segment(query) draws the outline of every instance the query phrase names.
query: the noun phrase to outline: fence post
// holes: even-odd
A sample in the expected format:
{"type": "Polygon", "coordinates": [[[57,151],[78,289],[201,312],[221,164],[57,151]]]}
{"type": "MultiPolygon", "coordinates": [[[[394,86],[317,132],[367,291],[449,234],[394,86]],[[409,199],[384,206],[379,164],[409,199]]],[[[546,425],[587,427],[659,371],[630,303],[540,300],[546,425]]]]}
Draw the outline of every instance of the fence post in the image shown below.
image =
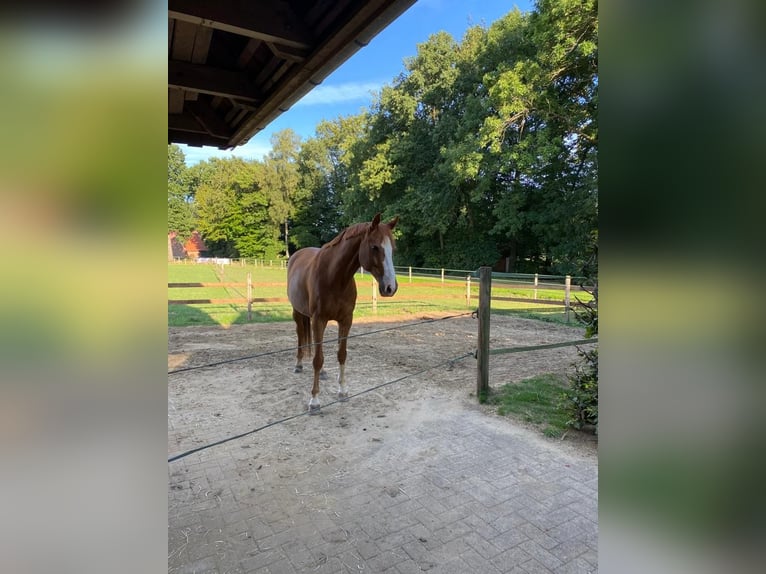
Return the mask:
{"type": "Polygon", "coordinates": [[[412,266],[408,267],[409,281],[409,283],[412,283],[412,266]]]}
{"type": "Polygon", "coordinates": [[[477,396],[480,403],[484,403],[487,399],[489,391],[489,348],[490,326],[491,278],[492,268],[488,266],[482,266],[479,271],[480,275],[478,322],[477,370],[477,396]]]}
{"type": "Polygon", "coordinates": [[[466,278],[466,306],[470,308],[471,284],[471,278],[469,274],[466,278]]]}
{"type": "Polygon", "coordinates": [[[251,272],[247,272],[247,303],[248,317],[248,321],[252,321],[252,277],[251,272]]]}
{"type": "Polygon", "coordinates": [[[571,275],[566,275],[565,280],[565,292],[564,299],[566,314],[566,318],[567,324],[570,320],[570,303],[571,281],[571,275]]]}
{"type": "Polygon", "coordinates": [[[444,284],[445,276],[445,271],[443,267],[441,270],[441,283],[444,284]]]}
{"type": "Polygon", "coordinates": [[[538,284],[538,273],[535,273],[534,276],[534,299],[537,299],[538,294],[537,290],[538,284]]]}
{"type": "Polygon", "coordinates": [[[377,297],[378,293],[377,282],[374,276],[371,275],[372,279],[372,305],[373,313],[377,315],[377,297]]]}

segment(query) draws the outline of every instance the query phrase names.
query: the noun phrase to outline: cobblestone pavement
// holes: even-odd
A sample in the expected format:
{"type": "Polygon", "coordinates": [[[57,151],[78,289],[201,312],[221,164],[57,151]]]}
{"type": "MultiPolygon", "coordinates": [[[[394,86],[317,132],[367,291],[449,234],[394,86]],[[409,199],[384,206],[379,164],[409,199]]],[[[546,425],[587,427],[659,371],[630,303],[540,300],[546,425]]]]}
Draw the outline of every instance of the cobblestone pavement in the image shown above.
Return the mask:
{"type": "MultiPolygon", "coordinates": [[[[299,417],[169,463],[168,524],[168,568],[173,574],[208,573],[305,573],[403,574],[426,571],[434,573],[585,573],[597,571],[597,459],[594,446],[548,438],[477,406],[475,397],[476,365],[472,358],[422,372],[431,365],[443,364],[475,348],[476,322],[468,317],[375,334],[350,341],[348,372],[351,393],[373,389],[344,403],[330,404],[334,384],[323,383],[321,415],[299,417]],[[393,385],[388,382],[420,372],[393,385]]],[[[303,412],[311,382],[310,368],[301,374],[293,374],[294,352],[175,374],[168,379],[168,454],[176,454],[303,412]]],[[[295,343],[294,325],[284,323],[238,325],[230,328],[196,327],[169,330],[169,368],[205,364],[228,358],[292,347],[295,343]]],[[[546,372],[564,373],[578,356],[575,347],[509,355],[490,362],[490,384],[519,381],[546,372]]],[[[492,348],[578,339],[582,332],[563,326],[511,317],[492,316],[492,348]]],[[[333,349],[325,350],[330,381],[338,372],[333,349]]],[[[355,325],[355,334],[375,329],[378,325],[355,325]]]]}
{"type": "Polygon", "coordinates": [[[597,571],[597,462],[595,454],[564,448],[561,444],[482,412],[477,406],[434,394],[427,400],[412,400],[394,412],[385,397],[371,395],[326,407],[318,417],[305,416],[169,464],[169,573],[380,573],[403,574],[426,571],[437,573],[585,573],[597,571]],[[361,428],[345,423],[344,409],[363,409],[368,417],[361,428]]]}

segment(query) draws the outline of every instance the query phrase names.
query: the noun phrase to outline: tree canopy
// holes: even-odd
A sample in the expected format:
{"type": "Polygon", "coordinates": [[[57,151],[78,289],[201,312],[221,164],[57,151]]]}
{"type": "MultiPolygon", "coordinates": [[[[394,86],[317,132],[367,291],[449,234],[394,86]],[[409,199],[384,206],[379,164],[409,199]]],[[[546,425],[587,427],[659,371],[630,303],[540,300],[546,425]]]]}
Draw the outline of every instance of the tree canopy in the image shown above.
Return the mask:
{"type": "Polygon", "coordinates": [[[597,8],[596,0],[539,0],[531,13],[512,11],[489,26],[472,26],[459,42],[443,31],[417,46],[416,54],[405,62],[404,70],[376,95],[369,111],[320,123],[313,137],[303,141],[289,129],[272,136],[272,150],[262,161],[210,160],[185,169],[177,147],[169,146],[169,227],[183,234],[196,227],[211,247],[219,254],[261,257],[329,241],[343,227],[383,211],[384,217],[401,216],[397,227],[400,264],[471,269],[507,257],[512,270],[526,272],[581,273],[597,249],[597,111],[598,107],[597,8]]]}

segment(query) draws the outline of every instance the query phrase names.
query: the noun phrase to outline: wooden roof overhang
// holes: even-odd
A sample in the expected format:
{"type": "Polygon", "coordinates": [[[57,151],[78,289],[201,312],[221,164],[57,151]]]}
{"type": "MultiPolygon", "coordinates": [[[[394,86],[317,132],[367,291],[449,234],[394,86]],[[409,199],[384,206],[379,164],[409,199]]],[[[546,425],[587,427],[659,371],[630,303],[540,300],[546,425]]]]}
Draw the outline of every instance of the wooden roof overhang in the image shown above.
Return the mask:
{"type": "Polygon", "coordinates": [[[168,0],[168,45],[169,55],[168,78],[168,142],[198,146],[204,145],[227,149],[242,145],[308,92],[414,3],[414,0],[168,0]]]}

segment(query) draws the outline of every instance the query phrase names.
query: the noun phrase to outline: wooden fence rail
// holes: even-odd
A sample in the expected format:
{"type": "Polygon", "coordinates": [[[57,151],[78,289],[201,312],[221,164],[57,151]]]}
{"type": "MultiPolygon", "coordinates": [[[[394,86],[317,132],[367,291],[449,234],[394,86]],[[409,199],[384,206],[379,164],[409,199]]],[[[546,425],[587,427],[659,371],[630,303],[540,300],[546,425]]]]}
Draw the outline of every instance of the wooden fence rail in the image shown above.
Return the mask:
{"type": "MultiPolygon", "coordinates": [[[[492,297],[491,292],[493,281],[491,268],[486,266],[479,269],[480,284],[479,295],[479,306],[477,311],[478,325],[478,338],[476,355],[477,363],[477,395],[479,402],[484,403],[489,393],[489,359],[490,355],[521,352],[597,343],[598,339],[583,339],[558,343],[552,343],[521,347],[489,350],[491,305],[491,301],[525,301],[540,303],[539,299],[524,299],[504,297],[492,297]]],[[[566,313],[566,320],[569,321],[570,312],[571,276],[565,276],[564,302],[545,302],[551,304],[564,306],[566,313]]],[[[470,277],[466,279],[470,281],[470,277]]]]}
{"type": "MultiPolygon", "coordinates": [[[[246,296],[236,297],[185,299],[168,299],[168,305],[234,304],[240,304],[247,305],[248,315],[248,320],[252,320],[252,303],[277,303],[284,304],[289,303],[288,297],[253,297],[253,286],[286,287],[286,282],[253,283],[251,273],[248,273],[246,282],[169,282],[167,286],[174,289],[183,288],[236,288],[244,287],[248,290],[246,296]]],[[[563,286],[558,285],[553,288],[564,288],[563,299],[542,299],[537,297],[537,289],[535,289],[533,298],[521,297],[493,296],[491,300],[534,304],[539,305],[564,307],[568,320],[570,307],[571,285],[571,279],[568,275],[563,286]]],[[[463,299],[467,308],[472,305],[472,292],[477,283],[472,283],[472,275],[466,275],[464,282],[464,296],[458,293],[450,294],[434,293],[418,296],[419,300],[463,299]]],[[[483,279],[492,286],[528,289],[533,288],[528,284],[517,284],[509,285],[503,282],[496,283],[490,274],[489,278],[483,279]]],[[[371,297],[373,312],[377,312],[377,287],[375,279],[370,277],[372,281],[372,293],[371,297]]],[[[456,278],[449,278],[443,285],[457,286],[464,281],[456,278]]],[[[426,282],[418,281],[411,286],[431,287],[440,285],[426,282]]],[[[358,300],[367,300],[360,288],[358,300]]],[[[479,291],[483,284],[479,281],[479,291]]],[[[480,271],[486,273],[484,266],[480,271]]],[[[538,284],[538,288],[543,287],[538,284]]]]}
{"type": "Polygon", "coordinates": [[[249,283],[233,282],[190,282],[186,283],[167,283],[168,288],[180,288],[203,287],[246,287],[249,283]]]}
{"type": "Polygon", "coordinates": [[[254,298],[252,295],[252,274],[248,273],[246,282],[206,282],[168,283],[168,288],[198,288],[202,287],[209,288],[246,287],[247,291],[247,297],[231,298],[180,299],[174,299],[168,300],[168,305],[220,304],[247,304],[248,321],[252,321],[252,303],[286,303],[290,301],[285,297],[278,297],[254,298]]]}

